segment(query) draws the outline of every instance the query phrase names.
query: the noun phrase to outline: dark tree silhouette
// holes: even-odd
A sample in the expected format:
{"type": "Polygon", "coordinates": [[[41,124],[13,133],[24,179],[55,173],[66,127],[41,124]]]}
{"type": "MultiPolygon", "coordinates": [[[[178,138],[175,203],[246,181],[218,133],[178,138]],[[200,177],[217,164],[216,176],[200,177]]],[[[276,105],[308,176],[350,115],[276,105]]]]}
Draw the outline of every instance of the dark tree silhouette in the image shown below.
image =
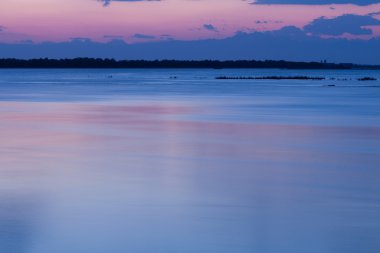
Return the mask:
{"type": "Polygon", "coordinates": [[[229,68],[272,68],[295,69],[380,69],[380,65],[358,65],[347,63],[338,64],[322,62],[298,62],[265,60],[267,61],[245,60],[223,61],[211,60],[191,61],[171,60],[157,60],[153,61],[141,60],[122,60],[118,61],[113,59],[87,58],[63,59],[53,59],[44,58],[40,59],[32,59],[28,60],[16,59],[0,59],[0,68],[212,68],[216,69],[229,68]]]}

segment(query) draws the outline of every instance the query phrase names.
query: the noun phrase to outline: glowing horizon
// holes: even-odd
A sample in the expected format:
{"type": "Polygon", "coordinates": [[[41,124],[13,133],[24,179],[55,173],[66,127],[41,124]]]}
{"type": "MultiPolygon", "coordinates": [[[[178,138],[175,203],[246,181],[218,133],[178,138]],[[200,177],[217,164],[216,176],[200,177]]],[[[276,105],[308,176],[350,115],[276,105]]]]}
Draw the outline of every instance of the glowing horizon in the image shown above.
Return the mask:
{"type": "MultiPolygon", "coordinates": [[[[294,26],[302,28],[320,17],[333,18],[348,14],[368,16],[378,19],[378,15],[373,14],[380,12],[380,4],[375,4],[363,6],[348,4],[320,5],[266,5],[252,4],[248,1],[234,0],[207,0],[199,1],[177,0],[147,1],[114,1],[106,6],[96,0],[37,0],[3,0],[3,6],[0,10],[0,42],[12,43],[28,40],[35,42],[47,41],[58,42],[67,41],[73,38],[88,38],[95,41],[103,42],[115,39],[121,39],[127,42],[138,42],[142,41],[171,39],[182,40],[194,40],[210,38],[223,38],[231,36],[240,31],[267,31],[276,30],[286,26],[294,26]]],[[[355,37],[367,38],[380,36],[379,26],[367,26],[373,33],[368,35],[352,36],[348,34],[342,34],[348,38],[355,37]]]]}

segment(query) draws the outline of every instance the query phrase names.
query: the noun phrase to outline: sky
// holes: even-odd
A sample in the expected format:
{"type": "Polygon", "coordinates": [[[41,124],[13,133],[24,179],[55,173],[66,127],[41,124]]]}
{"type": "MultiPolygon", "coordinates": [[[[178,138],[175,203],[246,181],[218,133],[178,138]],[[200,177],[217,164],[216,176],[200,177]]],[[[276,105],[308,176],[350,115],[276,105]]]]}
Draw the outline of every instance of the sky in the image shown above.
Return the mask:
{"type": "MultiPolygon", "coordinates": [[[[222,44],[229,40],[239,38],[244,34],[254,47],[259,48],[271,44],[271,40],[278,40],[280,35],[286,44],[293,40],[300,39],[301,33],[305,40],[312,40],[317,50],[322,50],[329,41],[355,45],[359,44],[364,48],[379,44],[380,32],[380,0],[2,0],[2,6],[0,10],[0,57],[13,57],[25,58],[32,57],[97,56],[101,55],[118,58],[111,50],[116,45],[125,44],[124,47],[137,48],[140,43],[145,51],[155,47],[167,47],[175,42],[188,45],[210,42],[210,49],[215,40],[222,44]],[[80,47],[72,49],[74,43],[95,45],[103,48],[104,52],[80,53],[80,47]],[[257,36],[270,37],[267,42],[258,43],[257,36]],[[55,53],[46,49],[47,44],[59,52],[55,53]],[[34,55],[27,50],[35,50],[34,55]],[[20,55],[20,50],[26,54],[20,55]]],[[[356,62],[380,63],[374,56],[364,57],[357,52],[356,62]]],[[[344,61],[346,52],[341,51],[341,57],[332,58],[326,53],[320,56],[335,61],[344,61]]],[[[236,59],[244,58],[238,48],[231,48],[236,53],[227,56],[236,59]]],[[[317,57],[311,56],[305,51],[305,58],[284,57],[291,60],[305,60],[317,57]]],[[[211,56],[195,50],[193,54],[195,58],[202,58],[202,54],[211,58],[211,56]]],[[[173,57],[181,59],[186,58],[184,52],[176,52],[173,57]]],[[[269,54],[259,56],[268,59],[274,57],[269,54]]],[[[247,57],[256,57],[252,52],[247,52],[247,57]]],[[[335,50],[342,50],[340,43],[335,50]]],[[[128,58],[128,55],[121,55],[120,58],[128,58]]],[[[220,53],[219,58],[228,57],[220,53]]],[[[242,47],[242,50],[255,50],[242,47]]],[[[142,53],[140,58],[146,58],[142,53]]],[[[159,57],[153,54],[153,58],[165,57],[159,57]]],[[[240,47],[235,42],[234,46],[240,47]]],[[[324,48],[328,51],[332,48],[324,48]]]]}

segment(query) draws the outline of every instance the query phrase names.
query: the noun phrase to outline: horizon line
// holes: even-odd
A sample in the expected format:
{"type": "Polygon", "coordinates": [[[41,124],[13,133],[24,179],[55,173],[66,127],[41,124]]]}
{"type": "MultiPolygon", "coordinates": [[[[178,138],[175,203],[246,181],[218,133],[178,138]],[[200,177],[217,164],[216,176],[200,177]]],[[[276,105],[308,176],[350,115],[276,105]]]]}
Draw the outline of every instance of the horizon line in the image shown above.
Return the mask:
{"type": "Polygon", "coordinates": [[[74,57],[76,58],[33,58],[29,59],[11,58],[0,58],[0,68],[215,68],[276,68],[299,69],[380,69],[380,65],[347,63],[332,63],[325,60],[318,61],[299,61],[277,60],[269,60],[271,59],[261,60],[252,59],[218,60],[207,59],[201,60],[188,60],[166,59],[146,60],[142,59],[138,60],[130,60],[126,59],[122,60],[118,60],[113,58],[74,57]]]}

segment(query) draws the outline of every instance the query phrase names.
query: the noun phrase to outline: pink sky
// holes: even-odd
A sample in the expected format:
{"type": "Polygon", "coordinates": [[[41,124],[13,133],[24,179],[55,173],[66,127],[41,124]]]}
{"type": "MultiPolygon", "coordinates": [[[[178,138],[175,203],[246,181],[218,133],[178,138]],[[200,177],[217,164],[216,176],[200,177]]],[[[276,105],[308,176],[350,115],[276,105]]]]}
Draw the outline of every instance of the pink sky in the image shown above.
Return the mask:
{"type": "MultiPolygon", "coordinates": [[[[65,41],[71,38],[80,37],[90,38],[96,41],[106,41],[105,36],[119,36],[129,42],[139,41],[132,36],[138,34],[150,35],[158,37],[162,35],[169,35],[173,38],[189,40],[204,38],[221,38],[230,36],[239,31],[258,31],[278,29],[287,25],[302,27],[320,16],[334,17],[349,13],[364,15],[375,12],[380,12],[380,4],[366,6],[344,5],[260,5],[251,5],[248,1],[236,0],[204,0],[200,1],[180,0],[172,0],[133,2],[112,2],[108,7],[104,7],[101,2],[93,0],[2,0],[2,7],[0,11],[0,26],[3,27],[0,36],[0,42],[12,42],[24,40],[43,41],[65,41]],[[211,31],[203,28],[203,24],[212,24],[218,31],[211,31]]],[[[376,34],[380,34],[379,29],[375,29],[376,34]]]]}

